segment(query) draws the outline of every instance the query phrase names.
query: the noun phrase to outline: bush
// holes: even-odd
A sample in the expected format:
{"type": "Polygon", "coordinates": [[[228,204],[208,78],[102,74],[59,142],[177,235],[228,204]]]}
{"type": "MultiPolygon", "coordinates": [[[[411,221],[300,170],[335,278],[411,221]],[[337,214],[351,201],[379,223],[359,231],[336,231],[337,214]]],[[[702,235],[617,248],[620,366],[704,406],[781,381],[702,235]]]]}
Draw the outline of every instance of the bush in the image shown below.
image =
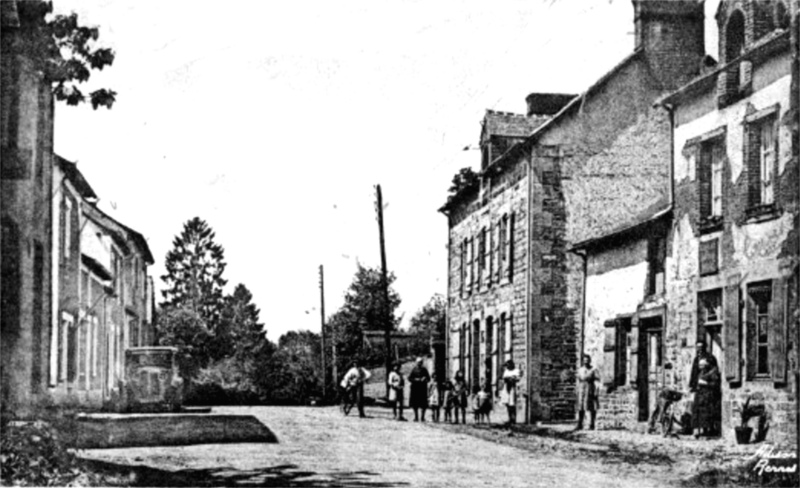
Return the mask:
{"type": "Polygon", "coordinates": [[[196,378],[185,386],[184,403],[195,405],[248,405],[262,403],[257,387],[250,380],[248,375],[234,359],[226,359],[213,364],[208,368],[201,369],[196,378]]]}
{"type": "Polygon", "coordinates": [[[73,453],[67,449],[69,428],[55,429],[50,422],[36,421],[11,421],[5,418],[2,422],[2,439],[0,439],[0,461],[3,485],[34,486],[86,485],[88,474],[84,472],[79,461],[73,453]]]}

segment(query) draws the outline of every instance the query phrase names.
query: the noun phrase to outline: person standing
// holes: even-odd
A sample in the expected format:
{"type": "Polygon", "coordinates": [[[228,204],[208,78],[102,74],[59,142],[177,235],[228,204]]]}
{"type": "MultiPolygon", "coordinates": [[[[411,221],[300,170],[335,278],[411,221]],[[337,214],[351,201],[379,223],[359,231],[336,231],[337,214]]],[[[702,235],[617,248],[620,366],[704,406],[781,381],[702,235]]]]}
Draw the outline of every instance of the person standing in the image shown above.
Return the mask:
{"type": "Polygon", "coordinates": [[[431,380],[428,387],[428,403],[431,410],[432,421],[439,423],[439,421],[441,402],[441,396],[440,385],[435,371],[431,376],[431,380]]]}
{"type": "Polygon", "coordinates": [[[598,394],[596,382],[600,380],[600,375],[598,370],[592,366],[592,361],[590,355],[583,355],[583,365],[577,370],[577,393],[579,414],[577,430],[583,429],[584,425],[585,413],[588,411],[590,415],[590,429],[595,430],[596,411],[599,405],[598,394]]]}
{"type": "Polygon", "coordinates": [[[400,421],[404,421],[406,420],[403,415],[404,403],[404,385],[405,381],[402,375],[401,368],[401,364],[396,363],[388,378],[389,388],[389,400],[392,404],[393,414],[394,418],[400,421]]]}
{"type": "Polygon", "coordinates": [[[522,372],[516,368],[513,360],[509,359],[504,366],[505,368],[502,377],[501,401],[506,407],[508,415],[508,425],[514,425],[516,421],[517,386],[522,376],[522,372]]]}
{"type": "Polygon", "coordinates": [[[359,418],[365,418],[366,416],[364,410],[364,385],[371,375],[368,371],[363,368],[358,360],[352,362],[352,366],[345,375],[343,382],[349,392],[350,395],[354,395],[354,399],[359,412],[359,418]]]}
{"type": "Polygon", "coordinates": [[[468,400],[469,390],[462,371],[458,370],[455,374],[452,385],[452,400],[455,424],[458,424],[459,414],[459,410],[461,413],[462,422],[466,425],[466,409],[468,400]]]}
{"type": "Polygon", "coordinates": [[[423,364],[423,359],[420,357],[415,360],[415,365],[408,377],[410,385],[410,405],[414,412],[414,421],[420,421],[419,412],[421,408],[421,419],[424,423],[426,410],[428,406],[427,391],[428,384],[430,381],[430,376],[428,371],[423,364]]]}
{"type": "Polygon", "coordinates": [[[721,383],[717,360],[713,355],[707,352],[705,341],[697,341],[696,346],[697,353],[693,363],[689,383],[690,391],[694,393],[694,398],[692,412],[692,422],[695,438],[704,435],[718,435],[721,409],[721,383]]]}

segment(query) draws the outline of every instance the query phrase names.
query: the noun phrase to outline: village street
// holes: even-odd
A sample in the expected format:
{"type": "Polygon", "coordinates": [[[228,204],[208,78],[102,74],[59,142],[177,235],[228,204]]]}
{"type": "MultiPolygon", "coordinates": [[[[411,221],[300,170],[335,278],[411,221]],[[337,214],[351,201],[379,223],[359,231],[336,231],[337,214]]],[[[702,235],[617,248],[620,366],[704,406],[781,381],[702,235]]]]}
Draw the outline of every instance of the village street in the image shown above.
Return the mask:
{"type": "Polygon", "coordinates": [[[213,409],[215,413],[253,414],[273,431],[279,439],[279,444],[224,444],[169,447],[93,450],[80,451],[83,458],[122,465],[138,466],[126,482],[139,486],[291,486],[314,487],[355,486],[381,487],[402,486],[477,486],[528,487],[547,486],[638,487],[675,485],[681,479],[672,460],[645,452],[640,456],[606,456],[572,447],[569,442],[541,443],[536,447],[516,445],[505,430],[439,424],[392,421],[388,409],[367,408],[368,419],[360,419],[355,415],[344,417],[336,407],[220,407],[213,409]]]}

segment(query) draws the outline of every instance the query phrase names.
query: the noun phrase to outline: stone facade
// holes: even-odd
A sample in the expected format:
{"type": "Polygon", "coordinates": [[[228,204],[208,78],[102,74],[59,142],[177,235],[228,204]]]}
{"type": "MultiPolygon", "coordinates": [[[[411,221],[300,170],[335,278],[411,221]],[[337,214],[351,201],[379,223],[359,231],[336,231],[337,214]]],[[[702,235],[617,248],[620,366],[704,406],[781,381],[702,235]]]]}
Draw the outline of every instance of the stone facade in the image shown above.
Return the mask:
{"type": "Polygon", "coordinates": [[[766,405],[770,421],[769,439],[775,441],[796,436],[795,384],[789,372],[796,370],[796,321],[798,274],[798,186],[797,93],[796,49],[793,54],[790,41],[798,35],[789,33],[788,24],[795,6],[782,2],[724,1],[716,15],[720,36],[721,67],[687,85],[663,100],[674,111],[674,220],[667,257],[668,328],[665,340],[666,359],[673,364],[674,383],[686,389],[696,339],[706,340],[723,370],[722,434],[732,438],[740,408],[746,399],[766,405]]]}
{"type": "Polygon", "coordinates": [[[45,10],[40,2],[2,2],[2,54],[0,61],[0,82],[2,86],[0,154],[0,198],[2,281],[0,285],[2,361],[2,409],[23,413],[42,398],[46,391],[48,334],[51,312],[51,209],[50,205],[53,132],[53,100],[49,84],[42,69],[23,47],[37,35],[37,26],[44,21],[45,10]]]}
{"type": "MultiPolygon", "coordinates": [[[[513,291],[524,294],[516,300],[524,310],[514,310],[514,333],[521,335],[520,363],[525,371],[526,417],[529,421],[569,419],[575,418],[575,373],[584,335],[584,262],[578,254],[568,252],[572,246],[637,222],[643,209],[655,207],[666,198],[669,186],[670,129],[668,113],[652,106],[659,97],[700,73],[703,56],[703,11],[702,2],[638,0],[634,2],[636,50],[578,97],[562,99],[561,107],[549,113],[550,118],[505,152],[496,168],[493,163],[482,169],[482,182],[492,178],[493,171],[524,167],[528,185],[515,190],[528,194],[514,196],[521,201],[527,199],[526,241],[517,245],[526,251],[525,286],[513,291]],[[516,321],[522,311],[525,323],[516,321]]],[[[483,182],[480,189],[471,189],[475,209],[462,212],[470,218],[454,218],[458,213],[450,213],[450,325],[482,323],[463,317],[464,302],[458,298],[458,241],[463,228],[488,225],[478,219],[482,214],[491,219],[492,212],[481,205],[486,193],[483,182]]],[[[648,302],[651,323],[664,306],[651,298],[648,302]]],[[[451,333],[448,343],[451,356],[459,351],[451,333]]],[[[648,278],[639,277],[643,291],[648,278]]],[[[493,306],[480,303],[475,310],[493,306]]],[[[494,291],[483,299],[499,296],[494,291]]]]}

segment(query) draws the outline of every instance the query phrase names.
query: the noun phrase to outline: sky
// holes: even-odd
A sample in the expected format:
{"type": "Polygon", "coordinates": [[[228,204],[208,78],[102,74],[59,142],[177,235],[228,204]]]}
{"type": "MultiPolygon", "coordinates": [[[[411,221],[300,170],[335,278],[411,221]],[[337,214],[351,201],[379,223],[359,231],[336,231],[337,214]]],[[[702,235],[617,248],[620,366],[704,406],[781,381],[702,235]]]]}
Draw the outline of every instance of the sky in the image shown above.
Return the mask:
{"type": "MultiPolygon", "coordinates": [[[[166,255],[185,222],[196,216],[208,222],[225,251],[227,292],[240,282],[251,290],[271,341],[290,330],[320,331],[319,265],[324,265],[326,316],[339,309],[358,265],[380,268],[379,236],[375,208],[375,184],[383,188],[387,268],[395,274],[403,326],[436,293],[447,295],[447,218],[437,211],[445,201],[452,176],[465,166],[480,167],[477,145],[485,109],[525,113],[525,97],[532,92],[580,93],[633,50],[633,10],[630,0],[497,0],[493,1],[341,0],[302,1],[54,0],[56,13],[76,12],[82,24],[100,27],[99,43],[117,53],[113,65],[93,75],[84,92],[105,86],[119,93],[112,110],[56,106],[55,152],[76,163],[100,197],[99,207],[146,237],[156,262],[149,270],[159,290],[166,255]]],[[[716,57],[716,32],[711,24],[718,0],[706,1],[706,51],[716,57]]]]}

